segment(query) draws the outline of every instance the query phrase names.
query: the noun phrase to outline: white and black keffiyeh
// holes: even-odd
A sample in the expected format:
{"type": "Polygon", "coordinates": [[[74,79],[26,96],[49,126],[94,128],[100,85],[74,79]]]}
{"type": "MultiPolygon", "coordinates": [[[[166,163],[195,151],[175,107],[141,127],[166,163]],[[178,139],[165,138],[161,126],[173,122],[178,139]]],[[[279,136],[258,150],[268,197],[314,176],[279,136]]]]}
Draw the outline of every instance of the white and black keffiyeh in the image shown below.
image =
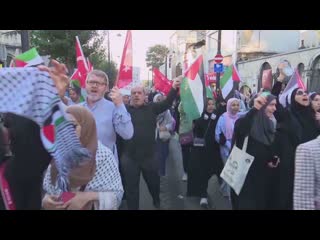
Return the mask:
{"type": "MultiPolygon", "coordinates": [[[[87,184],[84,191],[88,191],[99,192],[99,205],[98,209],[102,210],[107,209],[117,209],[120,205],[123,195],[123,187],[119,170],[118,165],[111,150],[98,141],[98,146],[96,154],[96,169],[95,174],[91,181],[87,184]]],[[[55,195],[59,194],[59,190],[56,185],[52,183],[51,174],[51,165],[49,165],[43,181],[43,188],[47,194],[51,195],[55,195]]]]}
{"type": "Polygon", "coordinates": [[[41,128],[41,138],[45,147],[55,160],[58,171],[58,186],[63,191],[68,191],[68,174],[71,168],[81,163],[84,159],[88,159],[90,155],[89,151],[81,146],[79,139],[76,135],[74,127],[71,122],[68,121],[63,109],[60,99],[53,81],[50,77],[48,73],[41,71],[36,68],[28,67],[26,68],[2,68],[0,71],[0,112],[10,112],[24,116],[36,122],[41,128]]]}

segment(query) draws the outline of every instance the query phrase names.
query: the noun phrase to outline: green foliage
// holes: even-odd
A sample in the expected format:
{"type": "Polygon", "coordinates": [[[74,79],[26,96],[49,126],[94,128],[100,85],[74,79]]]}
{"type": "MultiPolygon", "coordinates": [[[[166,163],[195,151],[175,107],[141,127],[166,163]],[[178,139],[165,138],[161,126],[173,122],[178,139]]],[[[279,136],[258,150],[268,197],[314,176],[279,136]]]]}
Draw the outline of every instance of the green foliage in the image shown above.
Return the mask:
{"type": "Polygon", "coordinates": [[[115,81],[117,73],[116,63],[112,61],[108,63],[106,55],[106,50],[103,46],[104,36],[103,32],[95,30],[32,30],[30,35],[32,47],[36,47],[40,55],[50,55],[52,59],[56,59],[61,62],[65,63],[71,73],[73,72],[74,68],[76,68],[76,52],[75,48],[76,38],[74,37],[78,36],[85,56],[89,58],[95,69],[99,69],[104,71],[108,74],[111,84],[115,81]]]}
{"type": "Polygon", "coordinates": [[[164,45],[158,45],[160,44],[156,45],[151,47],[150,46],[146,54],[146,59],[147,67],[156,68],[158,68],[165,63],[165,59],[167,54],[169,51],[169,49],[164,45]]]}
{"type": "Polygon", "coordinates": [[[102,45],[104,36],[96,30],[92,31],[84,30],[32,30],[30,35],[31,41],[31,46],[36,47],[40,55],[49,55],[53,58],[66,64],[69,70],[73,70],[76,66],[76,49],[75,51],[76,36],[78,36],[85,56],[88,57],[94,66],[99,65],[101,60],[105,57],[105,49],[102,45]]]}

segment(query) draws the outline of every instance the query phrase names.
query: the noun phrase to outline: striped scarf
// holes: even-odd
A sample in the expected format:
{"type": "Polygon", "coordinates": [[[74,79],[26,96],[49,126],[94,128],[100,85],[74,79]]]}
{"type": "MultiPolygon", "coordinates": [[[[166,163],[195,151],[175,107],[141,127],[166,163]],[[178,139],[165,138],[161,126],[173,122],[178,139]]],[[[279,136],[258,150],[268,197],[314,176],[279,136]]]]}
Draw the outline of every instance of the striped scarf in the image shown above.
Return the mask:
{"type": "Polygon", "coordinates": [[[57,183],[59,188],[62,192],[69,190],[68,174],[72,168],[77,166],[90,157],[89,151],[81,146],[79,139],[76,135],[74,127],[65,115],[62,104],[53,81],[47,72],[42,72],[36,68],[29,67],[25,68],[4,68],[0,70],[0,112],[10,112],[24,116],[36,122],[41,128],[41,138],[45,147],[54,159],[57,167],[58,172],[57,183]]]}

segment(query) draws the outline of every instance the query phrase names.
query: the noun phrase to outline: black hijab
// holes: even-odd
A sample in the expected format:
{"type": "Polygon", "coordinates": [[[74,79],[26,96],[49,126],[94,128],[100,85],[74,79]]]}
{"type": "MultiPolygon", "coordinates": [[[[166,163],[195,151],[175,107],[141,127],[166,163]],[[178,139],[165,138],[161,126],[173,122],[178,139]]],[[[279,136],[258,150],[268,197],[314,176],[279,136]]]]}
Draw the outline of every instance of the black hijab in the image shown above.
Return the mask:
{"type": "Polygon", "coordinates": [[[292,92],[291,99],[291,104],[289,108],[293,122],[293,125],[291,131],[294,131],[296,136],[298,137],[299,144],[309,141],[315,138],[319,135],[315,120],[313,116],[312,109],[310,106],[304,106],[298,103],[295,99],[295,98],[297,91],[301,88],[297,88],[292,92]]]}
{"type": "Polygon", "coordinates": [[[214,135],[214,134],[217,121],[218,118],[216,110],[216,106],[215,108],[212,113],[207,112],[207,108],[209,100],[214,101],[214,103],[216,104],[214,100],[210,98],[207,98],[204,108],[205,109],[199,118],[194,121],[195,126],[194,131],[195,136],[203,138],[204,136],[206,140],[206,142],[210,144],[209,145],[214,141],[214,137],[211,136],[214,135]]]}
{"type": "Polygon", "coordinates": [[[276,130],[276,120],[275,118],[271,119],[265,114],[265,110],[268,105],[276,98],[275,96],[270,94],[265,98],[267,98],[267,102],[258,112],[254,117],[252,126],[250,132],[250,136],[257,141],[262,143],[266,145],[270,145],[273,143],[276,130]]]}

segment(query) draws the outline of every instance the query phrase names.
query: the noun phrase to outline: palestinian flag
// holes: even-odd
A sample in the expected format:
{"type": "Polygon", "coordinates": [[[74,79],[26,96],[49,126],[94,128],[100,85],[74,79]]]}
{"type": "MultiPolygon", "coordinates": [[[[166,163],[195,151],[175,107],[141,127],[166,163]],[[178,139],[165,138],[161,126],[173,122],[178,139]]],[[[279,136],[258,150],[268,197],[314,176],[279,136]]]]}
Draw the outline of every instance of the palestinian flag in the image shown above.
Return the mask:
{"type": "Polygon", "coordinates": [[[289,81],[283,92],[279,97],[279,102],[285,107],[289,104],[291,104],[291,95],[294,89],[299,88],[306,90],[306,88],[301,78],[297,69],[296,69],[289,81]]]}
{"type": "Polygon", "coordinates": [[[60,124],[65,121],[65,119],[61,112],[59,109],[58,105],[57,105],[53,107],[53,108],[50,115],[48,117],[44,123],[44,125],[41,132],[41,138],[45,146],[49,151],[53,151],[55,145],[54,145],[56,137],[56,127],[60,124]]]}
{"type": "Polygon", "coordinates": [[[33,48],[15,57],[15,67],[28,67],[41,64],[44,63],[43,59],[41,58],[36,49],[37,48],[33,48]]]}
{"type": "Polygon", "coordinates": [[[226,67],[226,70],[223,76],[220,81],[220,86],[223,98],[227,101],[230,98],[234,96],[234,90],[237,89],[240,81],[240,78],[238,72],[234,66],[235,65],[230,65],[232,66],[226,67]]]}
{"type": "Polygon", "coordinates": [[[200,117],[204,109],[204,104],[206,96],[206,92],[204,76],[203,63],[203,57],[201,54],[193,63],[186,72],[181,84],[180,90],[181,102],[183,106],[184,111],[190,121],[191,121],[200,117]]]}

